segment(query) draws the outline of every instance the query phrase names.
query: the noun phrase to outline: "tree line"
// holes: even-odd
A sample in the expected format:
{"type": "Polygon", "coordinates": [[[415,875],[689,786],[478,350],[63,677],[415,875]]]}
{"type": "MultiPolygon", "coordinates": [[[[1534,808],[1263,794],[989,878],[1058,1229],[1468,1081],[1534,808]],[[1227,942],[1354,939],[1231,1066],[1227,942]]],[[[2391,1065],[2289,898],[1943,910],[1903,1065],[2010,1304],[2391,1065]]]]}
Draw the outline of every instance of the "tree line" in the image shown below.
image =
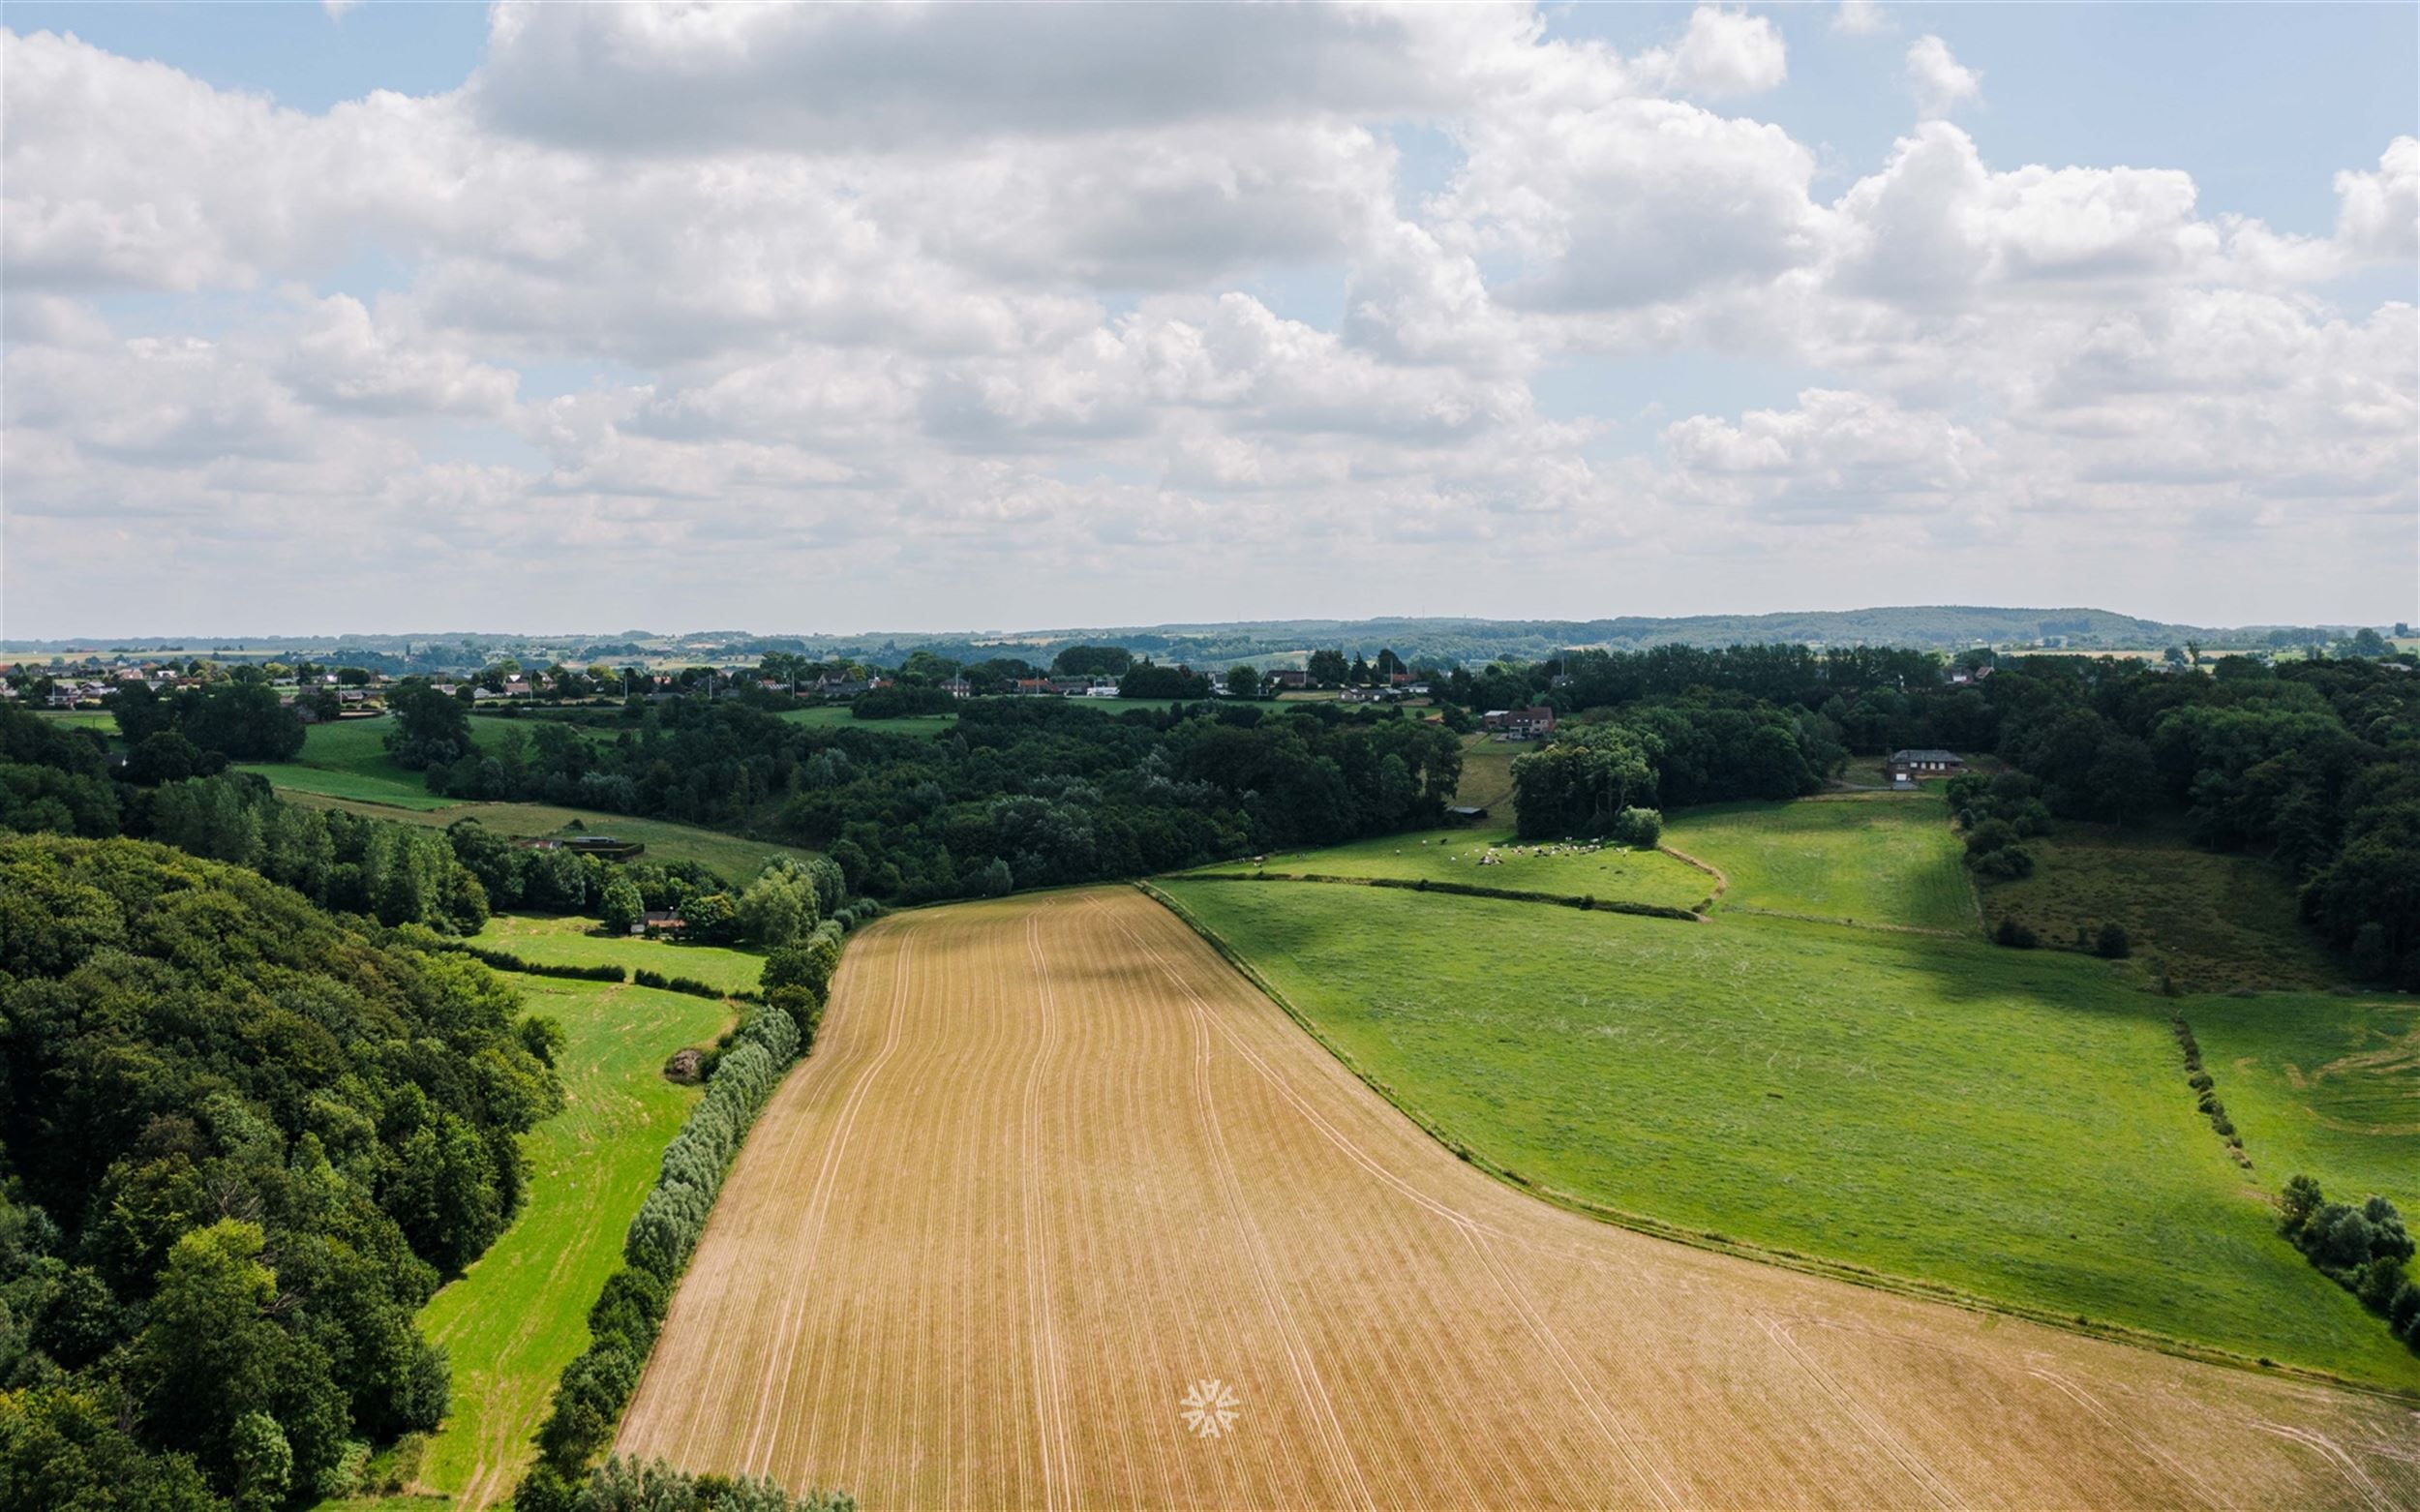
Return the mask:
{"type": "Polygon", "coordinates": [[[1284,845],[1322,844],[1437,822],[1460,778],[1460,740],[1449,731],[1390,710],[1196,705],[1110,714],[1052,699],[968,701],[949,733],[930,740],[871,728],[811,729],[737,699],[632,705],[612,734],[544,722],[534,737],[510,752],[478,748],[458,700],[399,690],[393,748],[399,762],[425,762],[433,789],[463,797],[536,800],[672,819],[769,836],[828,852],[849,893],[898,903],[994,895],[1021,888],[1140,875],[1284,845]]]}

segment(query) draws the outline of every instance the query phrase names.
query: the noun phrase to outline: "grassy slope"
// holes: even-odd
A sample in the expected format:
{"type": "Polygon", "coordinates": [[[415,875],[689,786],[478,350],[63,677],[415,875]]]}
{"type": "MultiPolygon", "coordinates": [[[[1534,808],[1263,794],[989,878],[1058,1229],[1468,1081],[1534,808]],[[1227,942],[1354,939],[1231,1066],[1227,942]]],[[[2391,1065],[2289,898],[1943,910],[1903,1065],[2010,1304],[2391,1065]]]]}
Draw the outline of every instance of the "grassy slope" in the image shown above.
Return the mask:
{"type": "Polygon", "coordinates": [[[507,802],[456,802],[438,809],[408,810],[291,791],[284,795],[297,801],[337,808],[370,817],[441,828],[462,818],[472,818],[501,834],[519,837],[555,834],[578,821],[589,834],[606,834],[646,844],[645,860],[662,862],[696,861],[733,884],[745,884],[773,857],[804,859],[816,853],[805,849],[672,822],[545,804],[507,802]]]}
{"type": "Polygon", "coordinates": [[[1476,734],[1464,738],[1462,777],[1454,801],[1457,805],[1490,808],[1492,820],[1509,820],[1512,816],[1513,784],[1510,772],[1511,761],[1532,747],[1527,742],[1505,742],[1476,734]]]}
{"type": "Polygon", "coordinates": [[[1837,799],[1789,803],[1737,803],[1668,813],[1663,843],[1721,869],[1730,881],[1719,906],[1840,921],[1954,931],[1971,931],[1978,923],[1973,895],[1945,801],[1929,796],[1882,795],[1867,799],[1837,799]]]}
{"type": "MultiPolygon", "coordinates": [[[[1560,847],[1522,847],[1510,834],[1467,830],[1451,830],[1377,838],[1312,851],[1269,853],[1263,868],[1270,873],[1441,880],[1478,886],[1630,901],[1691,909],[1706,899],[1713,882],[1702,872],[1658,852],[1634,852],[1612,847],[1587,853],[1545,854],[1560,847]],[[1479,857],[1494,848],[1500,863],[1480,866],[1479,857]]],[[[1203,869],[1227,872],[1244,869],[1228,862],[1203,869]]]]}
{"type": "Polygon", "coordinates": [[[486,1492],[491,1500],[509,1491],[561,1368],[587,1346],[586,1312],[619,1258],[622,1234],[652,1181],[658,1158],[699,1093],[664,1080],[659,1070],[673,1049],[710,1042],[733,1017],[725,1003],[644,988],[512,975],[530,1010],[561,1021],[568,1041],[560,1065],[569,1097],[568,1108],[526,1136],[531,1175],[529,1202],[511,1228],[463,1277],[440,1291],[420,1316],[424,1331],[450,1353],[454,1399],[444,1427],[427,1444],[418,1469],[421,1487],[459,1497],[485,1468],[506,1471],[486,1492]]]}
{"type": "Polygon", "coordinates": [[[506,914],[495,916],[471,943],[488,949],[503,951],[534,963],[554,965],[619,964],[630,969],[648,968],[664,976],[688,976],[727,992],[756,987],[763,966],[763,956],[750,951],[600,934],[598,922],[589,918],[543,915],[506,914]]]}
{"type": "Polygon", "coordinates": [[[396,766],[385,750],[382,738],[395,727],[392,719],[381,717],[319,724],[309,727],[303,750],[290,762],[243,765],[236,769],[264,775],[276,787],[330,797],[426,810],[446,807],[449,801],[428,791],[422,774],[396,766]]]}
{"type": "Polygon", "coordinates": [[[1543,1186],[1629,1212],[2065,1315],[2076,1314],[2420,1390],[2420,1362],[2273,1234],[2269,1211],[2194,1110],[2158,1001],[2122,988],[2093,960],[1918,936],[1747,917],[1692,924],[1399,891],[1171,882],[1166,889],[1267,975],[1346,1055],[1448,1135],[1543,1186]]]}
{"type": "Polygon", "coordinates": [[[2297,1171],[2316,1176],[2332,1197],[2358,1200],[2374,1192],[2387,1195],[2407,1215],[2420,1214],[2420,1006],[2406,999],[2278,996],[2187,999],[2183,1007],[2224,1104],[2257,1167],[2258,1180],[2272,1192],[2297,1171]]]}
{"type": "Polygon", "coordinates": [[[2079,924],[2094,932],[2113,920],[2127,928],[2142,972],[2154,957],[2166,961],[2178,986],[2193,991],[2241,987],[2284,989],[2336,983],[2343,973],[2297,920],[2292,888],[2276,869],[2253,858],[2195,850],[2175,834],[2156,831],[2123,832],[2102,826],[2060,824],[2052,835],[2025,842],[2037,861],[2032,877],[1985,886],[1983,908],[1992,920],[2011,915],[2034,928],[2047,942],[2071,943],[2079,924]]]}

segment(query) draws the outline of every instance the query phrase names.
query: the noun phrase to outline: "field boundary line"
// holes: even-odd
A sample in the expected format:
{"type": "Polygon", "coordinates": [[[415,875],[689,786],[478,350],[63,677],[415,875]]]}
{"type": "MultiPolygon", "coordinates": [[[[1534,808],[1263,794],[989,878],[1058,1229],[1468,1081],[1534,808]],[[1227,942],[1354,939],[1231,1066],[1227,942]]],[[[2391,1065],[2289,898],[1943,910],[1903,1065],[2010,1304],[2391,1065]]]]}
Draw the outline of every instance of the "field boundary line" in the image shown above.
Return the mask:
{"type": "Polygon", "coordinates": [[[1153,882],[1136,880],[1133,885],[1174,914],[1335,1059],[1423,1132],[1467,1164],[1512,1188],[1561,1208],[1650,1237],[1914,1299],[1947,1304],[1973,1313],[2006,1315],[2060,1331],[2261,1376],[2310,1382],[2394,1402],[2420,1402],[2420,1392],[2353,1379],[2312,1367],[2274,1363],[2140,1328],[1984,1296],[1940,1283],[1900,1276],[1856,1264],[1760,1245],[1713,1230],[1693,1229],[1547,1186],[1493,1161],[1413,1107],[1388,1083],[1356,1061],[1225,938],[1153,882]]]}
{"type": "Polygon", "coordinates": [[[1715,884],[1714,890],[1702,903],[1698,912],[1702,914],[1708,913],[1726,895],[1731,884],[1728,874],[1710,862],[1671,845],[1659,843],[1655,849],[1712,878],[1715,884]]]}
{"type": "Polygon", "coordinates": [[[1493,888],[1451,881],[1380,877],[1351,877],[1329,874],[1259,871],[1252,872],[1199,872],[1183,874],[1169,880],[1226,882],[1266,882],[1362,887],[1463,895],[1684,922],[1707,922],[1705,914],[1697,911],[1622,899],[1493,888]]]}

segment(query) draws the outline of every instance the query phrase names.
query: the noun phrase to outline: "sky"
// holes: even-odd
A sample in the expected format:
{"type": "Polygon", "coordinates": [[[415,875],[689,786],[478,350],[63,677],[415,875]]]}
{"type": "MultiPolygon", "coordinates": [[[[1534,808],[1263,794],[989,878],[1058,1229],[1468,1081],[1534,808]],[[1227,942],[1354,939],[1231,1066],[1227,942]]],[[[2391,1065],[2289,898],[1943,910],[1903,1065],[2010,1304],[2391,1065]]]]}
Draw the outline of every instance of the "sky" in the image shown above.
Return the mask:
{"type": "Polygon", "coordinates": [[[440,630],[937,630],[1395,615],[1557,619],[1946,603],[2092,606],[2194,624],[2420,620],[2420,9],[2409,5],[1239,7],[51,6],[0,9],[0,639],[440,630]]]}

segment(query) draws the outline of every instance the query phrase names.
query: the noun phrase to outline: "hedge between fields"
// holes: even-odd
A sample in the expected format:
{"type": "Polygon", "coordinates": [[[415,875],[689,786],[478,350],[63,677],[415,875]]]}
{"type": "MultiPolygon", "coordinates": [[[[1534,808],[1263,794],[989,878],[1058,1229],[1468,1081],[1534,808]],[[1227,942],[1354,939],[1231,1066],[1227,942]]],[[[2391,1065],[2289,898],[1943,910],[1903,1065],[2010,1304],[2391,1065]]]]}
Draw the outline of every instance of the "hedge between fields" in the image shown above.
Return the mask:
{"type": "Polygon", "coordinates": [[[731,1042],[714,1056],[706,1090],[661,1156],[658,1177],[624,1234],[624,1266],[610,1275],[589,1315],[590,1347],[566,1366],[556,1387],[550,1415],[534,1436],[541,1455],[513,1494],[515,1512],[573,1512],[586,1504],[589,1461],[609,1441],[655,1343],[673,1292],[692,1256],[726,1175],[754,1122],[791,1066],[812,1049],[844,935],[837,921],[826,921],[796,954],[802,970],[787,970],[786,952],[768,961],[766,984],[731,1042]]]}
{"type": "Polygon", "coordinates": [[[595,982],[621,983],[715,1000],[761,1002],[761,995],[752,989],[726,990],[699,979],[683,976],[668,976],[645,967],[630,969],[612,963],[578,965],[537,962],[504,952],[462,942],[441,942],[441,947],[468,954],[494,969],[542,977],[595,982]]]}
{"type": "Polygon", "coordinates": [[[1443,880],[1341,876],[1310,873],[1255,871],[1188,873],[1180,880],[1234,882],[1289,882],[1393,889],[1566,906],[1585,911],[1598,911],[1694,922],[1702,921],[1703,915],[1687,909],[1618,899],[1497,888],[1443,880]]]}

